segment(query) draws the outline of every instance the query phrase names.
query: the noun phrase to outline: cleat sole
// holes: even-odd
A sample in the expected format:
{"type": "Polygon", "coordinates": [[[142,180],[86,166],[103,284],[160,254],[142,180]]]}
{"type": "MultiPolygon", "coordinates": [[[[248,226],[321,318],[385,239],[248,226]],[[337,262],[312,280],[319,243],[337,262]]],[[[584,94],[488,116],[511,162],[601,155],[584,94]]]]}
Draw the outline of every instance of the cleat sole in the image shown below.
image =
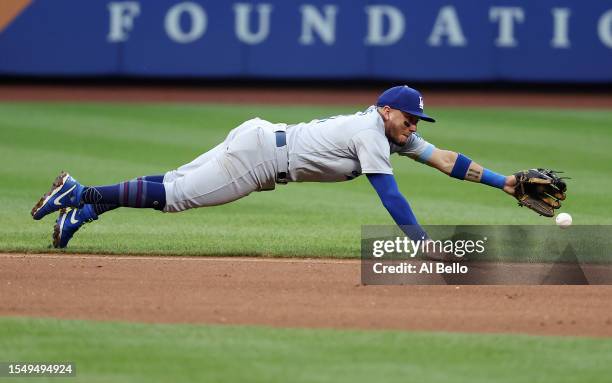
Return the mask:
{"type": "Polygon", "coordinates": [[[66,213],[65,209],[61,209],[60,212],[60,216],[63,216],[60,222],[56,222],[54,226],[53,239],[53,247],[55,248],[59,248],[61,236],[61,228],[65,219],[67,215],[64,213],[66,213]]]}
{"type": "Polygon", "coordinates": [[[66,180],[70,175],[64,171],[60,171],[62,172],[57,176],[52,185],[49,191],[39,199],[39,200],[34,206],[31,211],[31,215],[36,221],[44,217],[36,218],[35,219],[35,215],[46,202],[52,197],[57,194],[64,184],[66,180]]]}

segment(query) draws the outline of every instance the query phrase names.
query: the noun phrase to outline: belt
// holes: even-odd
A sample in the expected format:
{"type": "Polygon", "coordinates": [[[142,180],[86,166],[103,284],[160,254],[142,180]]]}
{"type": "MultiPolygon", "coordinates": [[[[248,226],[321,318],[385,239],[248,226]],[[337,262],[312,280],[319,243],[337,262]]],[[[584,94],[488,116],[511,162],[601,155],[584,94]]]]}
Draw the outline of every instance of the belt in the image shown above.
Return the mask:
{"type": "Polygon", "coordinates": [[[276,145],[276,154],[277,170],[276,183],[281,184],[288,184],[288,152],[286,140],[286,127],[284,127],[279,130],[275,131],[276,145]]]}

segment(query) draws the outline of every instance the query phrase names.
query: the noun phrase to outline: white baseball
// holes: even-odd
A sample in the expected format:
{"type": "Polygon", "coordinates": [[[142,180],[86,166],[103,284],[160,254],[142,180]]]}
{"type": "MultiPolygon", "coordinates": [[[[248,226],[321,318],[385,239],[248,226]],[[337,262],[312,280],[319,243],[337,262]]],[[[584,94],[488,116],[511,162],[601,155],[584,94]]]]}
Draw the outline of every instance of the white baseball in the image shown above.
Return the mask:
{"type": "Polygon", "coordinates": [[[566,213],[561,213],[557,215],[555,219],[556,223],[559,227],[563,229],[569,227],[572,223],[572,218],[570,214],[566,213]]]}

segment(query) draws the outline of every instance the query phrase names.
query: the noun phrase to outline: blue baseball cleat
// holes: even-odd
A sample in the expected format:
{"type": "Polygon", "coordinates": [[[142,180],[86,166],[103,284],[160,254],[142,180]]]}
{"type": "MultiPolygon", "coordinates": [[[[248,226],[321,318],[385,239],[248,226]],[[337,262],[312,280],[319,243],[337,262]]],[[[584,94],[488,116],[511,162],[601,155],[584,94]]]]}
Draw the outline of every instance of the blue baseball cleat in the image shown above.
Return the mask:
{"type": "Polygon", "coordinates": [[[36,220],[40,220],[45,216],[60,209],[70,207],[78,207],[80,204],[81,195],[84,189],[85,188],[67,173],[62,171],[55,179],[49,192],[44,195],[36,204],[33,208],[31,212],[32,217],[36,220]]]}
{"type": "Polygon", "coordinates": [[[61,209],[60,214],[56,221],[54,228],[53,239],[53,248],[65,248],[73,236],[75,232],[79,230],[84,224],[98,219],[97,215],[94,211],[92,205],[87,204],[80,208],[75,208],[61,209]]]}

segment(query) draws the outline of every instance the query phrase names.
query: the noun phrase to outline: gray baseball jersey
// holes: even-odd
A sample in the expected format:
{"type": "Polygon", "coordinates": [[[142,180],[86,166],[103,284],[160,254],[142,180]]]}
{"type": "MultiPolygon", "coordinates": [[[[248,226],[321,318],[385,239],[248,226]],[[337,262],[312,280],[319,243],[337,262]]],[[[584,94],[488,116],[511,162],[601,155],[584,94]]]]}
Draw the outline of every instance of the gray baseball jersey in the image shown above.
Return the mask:
{"type": "Polygon", "coordinates": [[[393,174],[390,160],[390,154],[395,153],[411,157],[417,160],[430,153],[434,147],[418,135],[412,134],[408,142],[402,147],[389,142],[385,134],[383,121],[374,105],[365,111],[356,113],[352,115],[342,115],[295,125],[287,127],[289,156],[289,173],[291,181],[299,181],[333,182],[350,180],[363,173],[372,173],[393,174]]]}
{"type": "MultiPolygon", "coordinates": [[[[414,133],[403,147],[389,142],[385,135],[383,121],[373,105],[365,111],[350,115],[344,115],[287,126],[286,130],[287,138],[289,180],[296,182],[312,181],[319,182],[333,182],[350,180],[364,173],[375,173],[392,174],[389,154],[396,153],[423,161],[427,159],[435,147],[414,133]]],[[[286,124],[275,124],[257,118],[245,122],[230,132],[224,142],[187,164],[165,174],[166,203],[165,212],[175,212],[197,207],[223,204],[243,197],[254,191],[274,190],[277,171],[277,153],[274,131],[286,124]]]]}

